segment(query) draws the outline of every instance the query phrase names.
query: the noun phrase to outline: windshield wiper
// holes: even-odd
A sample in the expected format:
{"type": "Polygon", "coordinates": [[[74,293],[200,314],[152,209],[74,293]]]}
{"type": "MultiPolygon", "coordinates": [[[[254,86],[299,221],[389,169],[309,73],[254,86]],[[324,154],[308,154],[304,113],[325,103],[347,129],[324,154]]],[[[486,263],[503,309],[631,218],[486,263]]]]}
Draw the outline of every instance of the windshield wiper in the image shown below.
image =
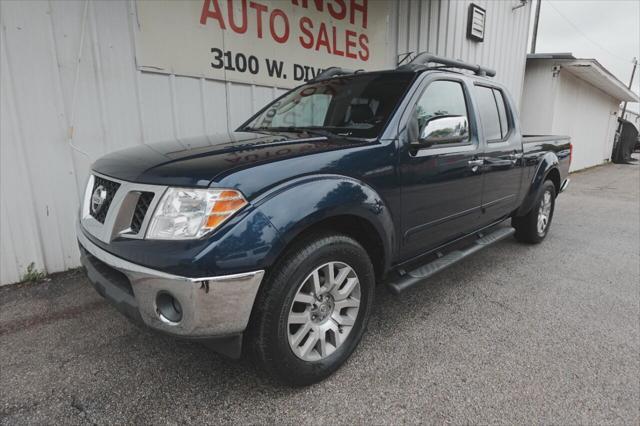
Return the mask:
{"type": "Polygon", "coordinates": [[[290,126],[282,126],[278,127],[256,127],[258,128],[246,127],[241,130],[253,131],[274,132],[288,132],[295,133],[306,132],[306,133],[318,135],[330,138],[338,136],[341,137],[352,137],[352,132],[348,128],[321,126],[308,126],[304,127],[290,126]],[[339,132],[338,129],[345,129],[345,132],[339,132]],[[334,130],[328,130],[330,129],[336,129],[334,130]]]}
{"type": "Polygon", "coordinates": [[[314,132],[325,135],[330,136],[352,137],[352,133],[351,129],[345,127],[325,126],[314,126],[310,127],[304,127],[305,131],[314,132]]]}
{"type": "Polygon", "coordinates": [[[296,133],[305,132],[313,134],[318,134],[324,136],[334,136],[335,134],[320,127],[317,128],[313,127],[300,127],[292,126],[268,127],[259,127],[255,128],[251,127],[246,127],[241,130],[253,131],[276,132],[285,132],[296,133]]]}

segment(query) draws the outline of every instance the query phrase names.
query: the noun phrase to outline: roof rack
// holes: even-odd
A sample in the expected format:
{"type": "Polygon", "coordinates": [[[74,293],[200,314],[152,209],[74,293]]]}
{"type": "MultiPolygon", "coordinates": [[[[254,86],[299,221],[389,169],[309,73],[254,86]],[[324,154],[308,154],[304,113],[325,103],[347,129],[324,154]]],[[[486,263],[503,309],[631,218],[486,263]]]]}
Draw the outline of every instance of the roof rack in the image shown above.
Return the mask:
{"type": "Polygon", "coordinates": [[[326,79],[337,76],[342,75],[353,74],[359,71],[354,71],[354,70],[338,67],[329,67],[324,70],[318,74],[315,78],[311,79],[310,82],[326,79]]]}
{"type": "Polygon", "coordinates": [[[487,76],[492,77],[496,75],[496,71],[495,70],[457,60],[454,60],[431,54],[427,52],[420,53],[409,63],[398,67],[397,70],[411,70],[422,69],[430,63],[434,63],[443,65],[447,67],[451,67],[470,70],[479,76],[487,76]]]}

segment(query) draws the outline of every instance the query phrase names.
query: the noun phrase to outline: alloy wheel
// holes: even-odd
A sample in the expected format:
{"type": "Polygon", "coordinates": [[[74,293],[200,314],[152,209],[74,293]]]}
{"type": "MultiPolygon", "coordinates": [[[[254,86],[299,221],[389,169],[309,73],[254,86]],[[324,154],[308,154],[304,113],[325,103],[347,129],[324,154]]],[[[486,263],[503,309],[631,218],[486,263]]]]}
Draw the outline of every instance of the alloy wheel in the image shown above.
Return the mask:
{"type": "Polygon", "coordinates": [[[552,204],[552,195],[550,191],[545,191],[539,206],[537,222],[537,231],[540,236],[544,235],[548,226],[550,219],[552,204]]]}
{"type": "Polygon", "coordinates": [[[305,361],[317,361],[328,357],[344,343],[354,326],[359,311],[361,294],[359,279],[354,269],[345,263],[334,261],[322,265],[313,270],[302,282],[297,289],[287,320],[287,331],[290,348],[297,357],[305,361]]]}

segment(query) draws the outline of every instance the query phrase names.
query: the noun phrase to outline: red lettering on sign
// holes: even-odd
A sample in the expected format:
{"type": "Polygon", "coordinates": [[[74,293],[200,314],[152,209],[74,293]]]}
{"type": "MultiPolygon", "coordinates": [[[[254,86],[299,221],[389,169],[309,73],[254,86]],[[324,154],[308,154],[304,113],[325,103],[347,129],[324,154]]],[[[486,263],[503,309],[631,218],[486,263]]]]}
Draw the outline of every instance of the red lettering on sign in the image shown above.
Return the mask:
{"type": "Polygon", "coordinates": [[[241,0],[241,7],[242,23],[240,26],[236,25],[235,20],[233,8],[234,0],[227,0],[227,5],[229,20],[229,24],[231,29],[237,33],[242,34],[247,31],[247,0],[241,0]]]}
{"type": "Polygon", "coordinates": [[[331,53],[331,47],[330,47],[328,35],[326,27],[324,23],[321,23],[319,29],[316,46],[315,45],[315,50],[319,52],[320,46],[325,46],[328,53],[331,53]]]}
{"type": "Polygon", "coordinates": [[[250,2],[250,7],[254,9],[255,9],[256,13],[257,27],[257,34],[258,38],[263,38],[263,37],[262,14],[268,10],[267,6],[264,5],[259,3],[254,2],[250,2]]]}
{"type": "Polygon", "coordinates": [[[355,15],[356,11],[360,11],[362,14],[362,27],[366,29],[367,27],[368,2],[368,0],[359,0],[363,2],[358,4],[358,0],[351,0],[350,7],[350,23],[353,24],[355,23],[355,15]]]}
{"type": "Polygon", "coordinates": [[[359,37],[359,42],[361,49],[360,53],[359,51],[359,56],[361,60],[366,61],[369,59],[369,53],[368,42],[369,42],[368,38],[366,34],[361,34],[359,37]]]}
{"type": "MultiPolygon", "coordinates": [[[[293,37],[297,36],[298,44],[303,48],[357,60],[366,61],[370,60],[369,36],[355,28],[346,29],[347,22],[360,28],[368,28],[368,0],[289,0],[294,6],[326,13],[324,17],[314,20],[307,16],[300,17],[297,30],[294,23],[293,37]],[[322,22],[325,18],[329,22],[322,22]]],[[[287,43],[292,36],[290,19],[297,15],[295,11],[291,16],[281,9],[274,9],[258,0],[228,0],[222,5],[227,7],[226,12],[220,8],[220,0],[203,0],[200,21],[201,25],[207,25],[210,20],[215,20],[221,30],[231,29],[235,34],[244,34],[254,30],[258,39],[264,39],[266,31],[264,22],[268,14],[269,34],[274,41],[280,44],[287,43]]]]}
{"type": "Polygon", "coordinates": [[[270,29],[271,35],[276,42],[280,43],[284,43],[288,40],[290,31],[289,22],[287,17],[285,13],[280,9],[274,9],[270,16],[270,29]],[[284,34],[279,36],[275,30],[275,18],[280,16],[284,24],[284,34]]]}
{"type": "Polygon", "coordinates": [[[205,26],[209,18],[216,19],[219,24],[221,29],[225,29],[224,21],[219,7],[218,0],[204,0],[201,14],[200,23],[205,26]],[[210,6],[213,6],[213,10],[210,10],[210,6]]]}
{"type": "Polygon", "coordinates": [[[334,25],[332,28],[333,38],[333,53],[338,56],[344,56],[344,51],[339,50],[338,46],[337,33],[337,29],[334,25]]]}
{"type": "Polygon", "coordinates": [[[356,32],[355,32],[351,30],[346,30],[345,37],[346,35],[346,51],[345,53],[347,58],[357,59],[357,55],[353,52],[352,53],[351,48],[356,47],[356,43],[355,38],[357,36],[356,32]]]}
{"type": "Polygon", "coordinates": [[[328,4],[327,8],[329,13],[334,19],[343,20],[346,16],[347,12],[347,8],[344,0],[334,0],[334,2],[328,4]],[[334,8],[334,4],[340,7],[338,10],[334,8]]]}
{"type": "Polygon", "coordinates": [[[313,23],[311,19],[307,17],[302,17],[300,20],[300,30],[304,35],[307,39],[306,40],[303,36],[299,36],[299,39],[301,46],[307,49],[311,49],[314,44],[314,37],[311,31],[313,28],[313,23]]]}
{"type": "MultiPolygon", "coordinates": [[[[304,8],[308,8],[308,0],[291,0],[291,3],[296,6],[300,6],[304,8]]],[[[315,4],[316,9],[321,12],[323,11],[324,0],[313,0],[315,4]]]]}

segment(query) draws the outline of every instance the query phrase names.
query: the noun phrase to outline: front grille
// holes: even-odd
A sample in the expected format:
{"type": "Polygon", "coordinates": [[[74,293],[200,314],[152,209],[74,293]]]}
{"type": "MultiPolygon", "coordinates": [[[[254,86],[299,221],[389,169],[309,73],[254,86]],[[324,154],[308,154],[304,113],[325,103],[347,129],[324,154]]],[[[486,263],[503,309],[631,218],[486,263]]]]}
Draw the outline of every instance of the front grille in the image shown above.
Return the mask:
{"type": "Polygon", "coordinates": [[[120,185],[119,183],[102,178],[98,176],[94,176],[94,183],[89,202],[89,211],[91,216],[101,223],[104,223],[108,211],[111,203],[120,185]],[[93,198],[97,188],[101,186],[106,190],[106,196],[100,205],[94,202],[93,198]]]}
{"type": "Polygon", "coordinates": [[[146,214],[152,201],[154,197],[154,192],[141,192],[136,205],[132,219],[130,228],[133,233],[137,234],[140,230],[146,214]]]}

